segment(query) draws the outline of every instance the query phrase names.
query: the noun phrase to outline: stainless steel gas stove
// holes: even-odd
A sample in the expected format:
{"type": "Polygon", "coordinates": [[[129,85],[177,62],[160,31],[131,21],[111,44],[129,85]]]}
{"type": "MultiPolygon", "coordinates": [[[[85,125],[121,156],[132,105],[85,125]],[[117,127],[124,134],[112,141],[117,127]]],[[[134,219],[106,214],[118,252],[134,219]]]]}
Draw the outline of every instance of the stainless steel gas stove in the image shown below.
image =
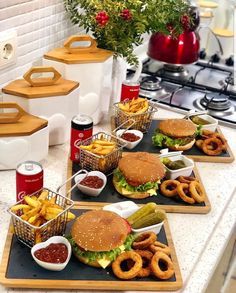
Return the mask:
{"type": "Polygon", "coordinates": [[[234,86],[233,71],[233,66],[229,66],[221,64],[215,64],[211,62],[201,61],[201,60],[195,64],[183,66],[178,66],[165,64],[149,59],[143,63],[143,70],[140,79],[140,83],[141,87],[140,91],[140,95],[151,99],[157,100],[160,104],[172,106],[177,111],[185,112],[193,109],[197,111],[207,110],[208,113],[219,120],[219,123],[225,125],[236,128],[236,86],[234,86]]]}

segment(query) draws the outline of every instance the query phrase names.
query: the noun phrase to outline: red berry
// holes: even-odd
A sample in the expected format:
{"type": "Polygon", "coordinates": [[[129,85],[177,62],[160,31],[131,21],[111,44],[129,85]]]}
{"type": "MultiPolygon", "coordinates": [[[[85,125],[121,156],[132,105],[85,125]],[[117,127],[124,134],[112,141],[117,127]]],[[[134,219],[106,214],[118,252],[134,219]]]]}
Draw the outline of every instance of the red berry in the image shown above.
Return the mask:
{"type": "Polygon", "coordinates": [[[100,11],[100,13],[99,11],[95,17],[97,23],[101,26],[105,26],[107,23],[109,19],[109,17],[105,11],[100,11]]]}
{"type": "Polygon", "coordinates": [[[124,20],[128,20],[132,19],[132,15],[130,11],[128,10],[130,9],[123,9],[123,10],[120,14],[120,15],[124,20]]]}
{"type": "Polygon", "coordinates": [[[189,30],[190,27],[190,23],[188,15],[183,15],[181,18],[181,22],[183,26],[183,27],[185,30],[189,30]]]}

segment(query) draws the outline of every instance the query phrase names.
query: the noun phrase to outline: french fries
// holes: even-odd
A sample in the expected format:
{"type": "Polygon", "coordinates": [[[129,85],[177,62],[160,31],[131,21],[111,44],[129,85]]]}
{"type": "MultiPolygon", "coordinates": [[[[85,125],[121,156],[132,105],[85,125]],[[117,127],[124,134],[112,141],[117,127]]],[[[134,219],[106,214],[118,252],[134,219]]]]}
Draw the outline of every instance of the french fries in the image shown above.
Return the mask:
{"type": "Polygon", "coordinates": [[[109,154],[113,151],[114,151],[116,147],[116,143],[111,141],[109,141],[105,139],[101,136],[101,138],[94,140],[91,144],[87,145],[80,145],[80,148],[84,150],[86,150],[97,155],[99,155],[104,156],[109,154]]]}
{"type": "MultiPolygon", "coordinates": [[[[22,220],[26,221],[32,225],[38,227],[46,223],[46,222],[55,218],[61,213],[63,212],[63,208],[56,204],[56,196],[55,196],[50,199],[48,199],[48,191],[44,189],[38,197],[34,196],[30,197],[31,196],[25,196],[24,199],[24,203],[19,204],[12,207],[11,210],[12,212],[17,214],[20,211],[21,216],[20,216],[22,220]]],[[[74,213],[68,212],[66,221],[72,221],[75,217],[74,213]]],[[[37,237],[39,238],[39,234],[37,237]]]]}
{"type": "Polygon", "coordinates": [[[130,115],[135,114],[139,114],[143,113],[147,111],[149,106],[148,103],[147,99],[143,98],[136,98],[138,99],[133,99],[127,102],[123,103],[119,103],[118,105],[120,110],[124,111],[126,114],[130,115]]]}

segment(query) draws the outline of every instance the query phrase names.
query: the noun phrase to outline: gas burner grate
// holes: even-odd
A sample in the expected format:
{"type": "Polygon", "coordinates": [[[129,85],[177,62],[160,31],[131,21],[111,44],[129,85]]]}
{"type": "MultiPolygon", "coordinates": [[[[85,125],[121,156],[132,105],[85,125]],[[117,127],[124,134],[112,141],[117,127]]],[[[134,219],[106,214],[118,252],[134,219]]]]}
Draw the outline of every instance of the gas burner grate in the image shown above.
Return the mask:
{"type": "Polygon", "coordinates": [[[162,77],[164,77],[176,80],[187,80],[189,75],[188,70],[187,70],[182,66],[173,65],[169,64],[164,64],[164,66],[160,69],[158,70],[157,74],[161,76],[162,77]]]}
{"type": "Polygon", "coordinates": [[[231,103],[226,95],[218,93],[207,93],[200,101],[201,105],[206,109],[209,109],[217,111],[225,111],[231,108],[231,103]]]}

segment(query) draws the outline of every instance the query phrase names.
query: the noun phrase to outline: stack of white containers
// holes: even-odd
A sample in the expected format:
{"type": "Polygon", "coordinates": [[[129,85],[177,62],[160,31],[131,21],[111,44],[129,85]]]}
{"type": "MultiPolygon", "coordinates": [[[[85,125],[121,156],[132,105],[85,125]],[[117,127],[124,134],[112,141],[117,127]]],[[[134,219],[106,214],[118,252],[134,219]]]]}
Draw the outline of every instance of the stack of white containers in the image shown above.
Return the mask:
{"type": "Polygon", "coordinates": [[[0,102],[0,110],[5,111],[0,113],[0,170],[15,169],[19,163],[28,160],[40,161],[48,154],[49,138],[49,132],[48,121],[46,120],[29,114],[20,107],[17,103],[11,102],[0,102]]]}
{"type": "MultiPolygon", "coordinates": [[[[49,145],[55,145],[64,143],[69,140],[70,136],[71,119],[78,113],[79,87],[79,83],[74,81],[63,79],[58,71],[51,67],[33,67],[24,75],[24,79],[16,80],[12,82],[3,88],[3,101],[10,102],[14,101],[24,109],[28,113],[39,116],[48,120],[49,132],[49,145]],[[53,73],[53,77],[43,77],[33,78],[32,75],[36,73],[44,74],[49,72],[53,73]]],[[[8,112],[12,110],[8,108],[8,112]]]]}
{"type": "Polygon", "coordinates": [[[43,64],[47,66],[52,66],[58,70],[62,74],[63,78],[78,81],[80,82],[80,96],[78,110],[80,114],[87,114],[92,118],[95,125],[100,122],[103,115],[108,113],[110,104],[112,85],[112,71],[113,53],[110,51],[98,48],[95,40],[88,35],[76,35],[70,37],[64,44],[64,48],[57,48],[45,54],[43,60],[43,64]],[[83,42],[89,43],[90,45],[85,47],[83,42]]]}

